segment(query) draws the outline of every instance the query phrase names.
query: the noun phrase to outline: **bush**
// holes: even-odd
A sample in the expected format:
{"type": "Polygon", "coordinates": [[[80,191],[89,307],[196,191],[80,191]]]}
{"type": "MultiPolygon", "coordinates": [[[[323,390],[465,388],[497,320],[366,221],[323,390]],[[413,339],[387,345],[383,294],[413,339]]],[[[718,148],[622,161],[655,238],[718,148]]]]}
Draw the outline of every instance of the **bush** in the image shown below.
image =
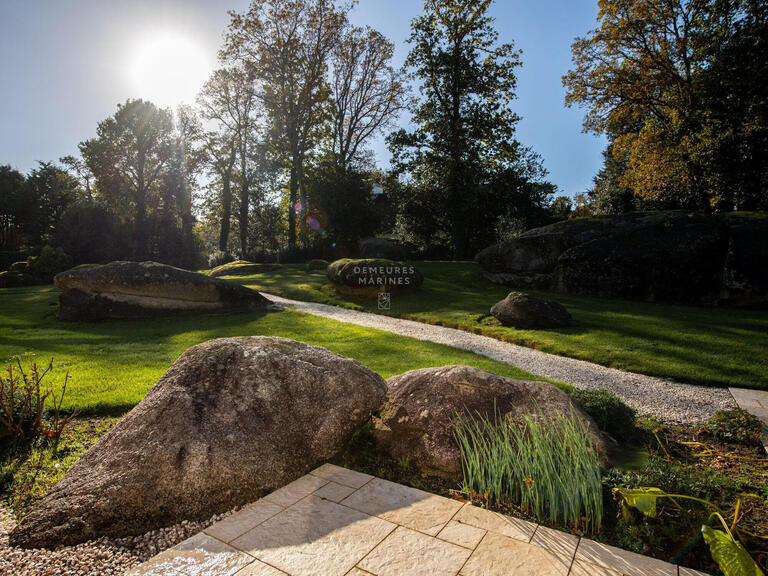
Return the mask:
{"type": "Polygon", "coordinates": [[[208,267],[212,269],[217,267],[228,263],[233,262],[237,259],[233,254],[219,250],[216,250],[209,255],[208,262],[208,267]]]}
{"type": "Polygon", "coordinates": [[[307,264],[307,270],[312,271],[317,270],[321,270],[323,271],[327,269],[329,262],[325,260],[321,259],[311,259],[307,264]]]}
{"type": "Polygon", "coordinates": [[[553,418],[526,417],[521,426],[511,420],[491,421],[482,417],[458,417],[456,436],[461,452],[464,491],[471,496],[495,503],[511,502],[534,514],[537,519],[553,523],[560,522],[589,531],[598,531],[602,522],[603,498],[598,454],[591,441],[587,424],[579,418],[565,415],[553,418]]]}
{"type": "Polygon", "coordinates": [[[636,410],[624,403],[618,396],[603,389],[574,389],[570,394],[572,398],[595,422],[599,428],[609,434],[618,441],[624,441],[632,439],[636,432],[635,424],[636,410]]]}
{"type": "Polygon", "coordinates": [[[47,282],[51,282],[56,274],[69,269],[73,267],[73,261],[72,257],[65,253],[62,248],[53,248],[50,246],[44,246],[41,250],[39,254],[28,259],[29,264],[27,269],[28,273],[37,279],[47,282]]]}
{"type": "Polygon", "coordinates": [[[69,376],[65,376],[61,392],[58,397],[51,387],[43,387],[43,381],[53,368],[52,360],[47,367],[39,367],[35,362],[27,372],[23,368],[20,359],[16,358],[15,363],[8,364],[4,374],[0,376],[0,440],[12,443],[23,443],[32,441],[43,435],[57,441],[70,417],[62,415],[60,410],[64,397],[69,376]],[[46,410],[45,403],[51,397],[52,411],[46,410]]]}
{"type": "Polygon", "coordinates": [[[129,231],[112,210],[103,205],[95,203],[73,206],[64,213],[55,230],[55,244],[60,247],[73,258],[74,264],[95,263],[105,263],[130,257],[130,248],[127,240],[130,236],[129,231]]]}
{"type": "Polygon", "coordinates": [[[732,410],[722,410],[717,412],[705,425],[705,429],[714,436],[722,440],[749,445],[756,445],[760,443],[760,439],[763,432],[763,424],[760,419],[748,412],[742,409],[736,409],[732,410]]]}

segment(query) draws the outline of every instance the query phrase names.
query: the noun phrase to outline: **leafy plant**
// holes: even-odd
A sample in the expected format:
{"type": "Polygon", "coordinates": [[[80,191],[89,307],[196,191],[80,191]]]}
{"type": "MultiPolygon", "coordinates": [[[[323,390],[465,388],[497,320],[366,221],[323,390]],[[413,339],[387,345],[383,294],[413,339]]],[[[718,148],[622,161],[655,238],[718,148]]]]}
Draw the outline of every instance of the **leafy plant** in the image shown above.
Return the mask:
{"type": "Polygon", "coordinates": [[[65,375],[63,386],[58,396],[53,388],[44,386],[43,381],[53,368],[52,360],[47,366],[42,368],[34,362],[28,372],[24,369],[18,356],[13,363],[8,364],[4,375],[0,376],[0,439],[9,440],[13,442],[29,442],[41,436],[45,436],[57,442],[70,417],[62,413],[61,409],[70,375],[65,375]],[[45,405],[50,397],[52,409],[47,411],[45,405]]]}
{"type": "Polygon", "coordinates": [[[572,398],[595,422],[600,429],[606,432],[619,441],[630,440],[636,432],[635,424],[636,410],[623,402],[620,397],[603,389],[575,389],[569,393],[572,398]]]}
{"type": "Polygon", "coordinates": [[[598,531],[602,522],[602,494],[599,461],[586,424],[572,415],[525,417],[521,423],[506,419],[458,415],[455,434],[461,451],[464,492],[489,503],[516,503],[540,520],[559,521],[589,531],[598,531]]]}
{"type": "Polygon", "coordinates": [[[620,500],[623,512],[627,506],[635,508],[647,516],[653,518],[657,517],[657,500],[661,498],[667,498],[678,508],[677,499],[683,499],[692,500],[700,503],[714,511],[701,529],[705,541],[709,545],[713,560],[717,563],[726,576],[764,576],[763,572],[751,557],[744,546],[737,540],[734,534],[740,531],[746,535],[755,538],[768,539],[768,536],[761,536],[737,528],[741,500],[737,503],[732,525],[730,529],[725,521],[721,510],[713,503],[703,499],[683,494],[671,494],[654,487],[642,487],[633,489],[618,488],[614,490],[614,495],[620,500]],[[715,530],[708,524],[714,519],[719,519],[724,527],[724,531],[715,530]]]}
{"type": "Polygon", "coordinates": [[[208,267],[212,269],[225,264],[238,260],[233,254],[219,250],[216,250],[209,255],[208,262],[208,267]]]}
{"type": "Polygon", "coordinates": [[[758,445],[763,431],[763,424],[760,419],[743,409],[734,409],[732,410],[723,410],[719,411],[707,421],[704,428],[714,436],[723,440],[728,441],[736,442],[749,445],[758,445]]]}

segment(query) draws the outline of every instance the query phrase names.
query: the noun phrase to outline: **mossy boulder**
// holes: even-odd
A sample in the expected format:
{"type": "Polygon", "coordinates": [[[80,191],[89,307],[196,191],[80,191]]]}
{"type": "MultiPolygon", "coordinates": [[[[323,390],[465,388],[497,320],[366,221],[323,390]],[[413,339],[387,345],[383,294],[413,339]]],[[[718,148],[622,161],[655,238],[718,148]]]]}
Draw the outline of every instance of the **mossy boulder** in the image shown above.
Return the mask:
{"type": "Polygon", "coordinates": [[[382,259],[343,259],[332,262],[328,267],[326,275],[338,291],[353,295],[359,295],[374,294],[380,292],[404,292],[418,289],[423,282],[423,274],[414,266],[408,263],[382,259]]]}
{"type": "Polygon", "coordinates": [[[247,276],[273,270],[281,266],[276,263],[258,263],[242,260],[237,260],[232,262],[226,263],[216,267],[209,272],[209,276],[213,277],[234,276],[247,276]]]}
{"type": "Polygon", "coordinates": [[[326,270],[329,264],[328,260],[318,259],[311,259],[307,264],[307,270],[312,271],[326,270]]]}
{"type": "Polygon", "coordinates": [[[60,297],[59,320],[96,320],[175,315],[197,313],[217,313],[240,312],[270,309],[271,302],[256,291],[224,280],[154,262],[118,261],[103,265],[82,265],[56,275],[54,282],[62,291],[60,297]]]}
{"type": "Polygon", "coordinates": [[[485,276],[495,282],[519,288],[539,289],[641,300],[743,306],[768,306],[768,217],[760,214],[725,214],[717,215],[683,212],[628,213],[627,214],[574,219],[535,229],[481,251],[476,258],[485,276]]]}

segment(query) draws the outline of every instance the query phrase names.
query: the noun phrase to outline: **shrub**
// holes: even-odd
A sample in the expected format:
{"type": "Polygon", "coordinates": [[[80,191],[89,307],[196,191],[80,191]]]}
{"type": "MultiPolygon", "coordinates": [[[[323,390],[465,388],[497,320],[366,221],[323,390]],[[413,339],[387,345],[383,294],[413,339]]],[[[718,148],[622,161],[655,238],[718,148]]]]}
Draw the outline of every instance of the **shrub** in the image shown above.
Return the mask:
{"type": "Polygon", "coordinates": [[[46,245],[41,250],[39,254],[28,259],[29,264],[27,270],[30,275],[42,281],[50,282],[56,274],[69,269],[73,267],[73,261],[72,257],[65,253],[62,248],[56,248],[46,245]]]}
{"type": "Polygon", "coordinates": [[[47,367],[40,367],[34,362],[27,372],[22,366],[20,359],[16,358],[15,363],[8,364],[4,374],[0,376],[0,440],[7,442],[30,442],[43,435],[57,442],[70,417],[61,414],[61,409],[70,375],[66,374],[60,394],[56,394],[52,388],[43,386],[43,381],[53,368],[52,360],[47,367]],[[45,403],[51,397],[52,410],[46,410],[45,403]]]}
{"type": "Polygon", "coordinates": [[[736,442],[748,445],[758,445],[763,431],[763,425],[760,419],[748,412],[742,409],[735,409],[733,410],[722,410],[717,412],[705,425],[705,429],[714,436],[720,439],[727,441],[736,442]]]}
{"type": "Polygon", "coordinates": [[[481,416],[458,417],[456,436],[461,452],[464,492],[497,503],[511,502],[519,505],[539,519],[579,526],[588,531],[596,531],[601,527],[603,503],[601,477],[597,452],[591,441],[587,424],[572,415],[561,415],[553,418],[526,417],[520,425],[510,420],[490,420],[481,416]]]}
{"type": "Polygon", "coordinates": [[[216,250],[209,255],[208,262],[208,267],[212,269],[217,267],[237,260],[237,258],[231,253],[219,250],[216,250]]]}
{"type": "Polygon", "coordinates": [[[316,270],[326,270],[328,266],[329,262],[325,260],[319,259],[311,259],[307,264],[307,270],[311,271],[316,270]]]}
{"type": "Polygon", "coordinates": [[[570,392],[572,398],[595,422],[600,429],[606,432],[619,441],[629,440],[636,434],[635,426],[636,410],[625,404],[618,396],[603,389],[575,389],[570,392]]]}
{"type": "Polygon", "coordinates": [[[74,206],[65,211],[56,227],[54,236],[56,245],[61,247],[66,253],[72,256],[75,264],[94,263],[105,263],[129,257],[131,252],[129,244],[130,232],[127,227],[109,207],[97,203],[87,203],[74,206]]]}

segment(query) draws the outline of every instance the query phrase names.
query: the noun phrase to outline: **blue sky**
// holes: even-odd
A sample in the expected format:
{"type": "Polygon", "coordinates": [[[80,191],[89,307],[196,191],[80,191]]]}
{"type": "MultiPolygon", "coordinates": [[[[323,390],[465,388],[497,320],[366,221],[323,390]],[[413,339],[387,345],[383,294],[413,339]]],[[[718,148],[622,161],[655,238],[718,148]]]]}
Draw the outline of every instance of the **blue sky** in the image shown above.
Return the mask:
{"type": "MultiPolygon", "coordinates": [[[[97,122],[114,113],[117,104],[127,98],[156,96],[138,85],[135,72],[137,55],[148,42],[171,35],[185,38],[195,51],[193,62],[201,74],[215,66],[216,53],[228,20],[227,10],[245,10],[249,0],[1,0],[0,5],[0,64],[5,79],[0,94],[0,164],[9,164],[26,172],[39,160],[48,161],[76,152],[78,142],[94,135],[97,122]]],[[[565,108],[561,77],[570,66],[570,43],[595,26],[596,0],[497,0],[492,10],[502,41],[512,41],[523,50],[523,67],[518,70],[518,97],[513,108],[523,119],[518,126],[518,139],[538,152],[561,194],[571,195],[586,191],[600,166],[604,139],[581,132],[582,110],[565,108]]],[[[423,9],[421,0],[361,0],[350,17],[355,24],[374,26],[397,44],[396,64],[401,64],[408,50],[409,23],[423,9]]],[[[381,137],[373,144],[380,164],[386,167],[389,157],[381,137]]]]}

